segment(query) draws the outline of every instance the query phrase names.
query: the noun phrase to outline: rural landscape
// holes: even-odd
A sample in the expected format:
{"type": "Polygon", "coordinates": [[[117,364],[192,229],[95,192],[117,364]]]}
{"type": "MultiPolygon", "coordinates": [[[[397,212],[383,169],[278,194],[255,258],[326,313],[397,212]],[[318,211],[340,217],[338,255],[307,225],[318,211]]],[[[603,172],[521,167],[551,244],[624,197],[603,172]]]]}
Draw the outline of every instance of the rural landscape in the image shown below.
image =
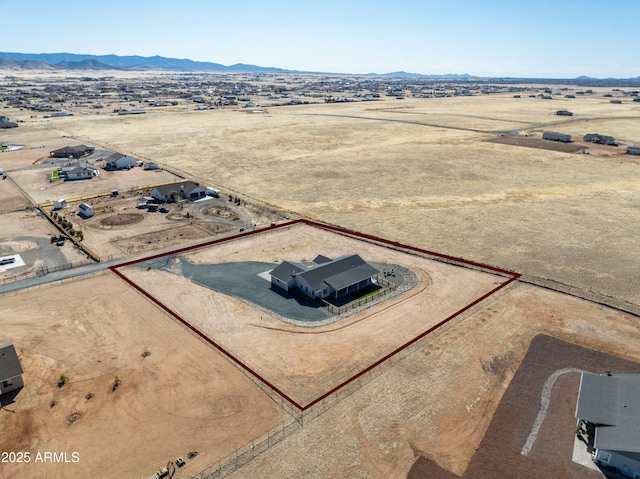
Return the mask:
{"type": "Polygon", "coordinates": [[[621,375],[640,371],[640,258],[640,82],[354,75],[267,71],[197,71],[104,69],[95,63],[82,69],[14,60],[0,65],[0,345],[13,344],[24,387],[0,393],[0,450],[13,460],[0,461],[0,478],[354,478],[596,478],[627,471],[598,468],[576,435],[576,408],[582,372],[621,375]],[[325,269],[323,290],[305,292],[301,279],[325,269]],[[541,419],[537,420],[546,388],[549,395],[541,419]],[[56,453],[55,460],[41,459],[44,452],[56,453]]]}

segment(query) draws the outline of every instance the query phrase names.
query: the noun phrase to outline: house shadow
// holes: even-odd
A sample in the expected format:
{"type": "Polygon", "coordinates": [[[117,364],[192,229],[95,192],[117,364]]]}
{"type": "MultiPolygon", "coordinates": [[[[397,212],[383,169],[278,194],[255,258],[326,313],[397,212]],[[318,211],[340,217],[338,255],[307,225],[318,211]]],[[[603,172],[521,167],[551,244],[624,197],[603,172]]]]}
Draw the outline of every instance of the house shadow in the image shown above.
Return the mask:
{"type": "Polygon", "coordinates": [[[325,306],[322,301],[312,299],[293,288],[287,291],[277,286],[272,285],[271,283],[270,290],[276,293],[286,300],[294,300],[301,306],[313,308],[321,308],[325,306]]]}
{"type": "Polygon", "coordinates": [[[5,407],[10,405],[16,402],[15,399],[19,393],[20,393],[23,388],[24,387],[20,387],[20,388],[4,393],[0,395],[0,407],[4,408],[5,407]]]}

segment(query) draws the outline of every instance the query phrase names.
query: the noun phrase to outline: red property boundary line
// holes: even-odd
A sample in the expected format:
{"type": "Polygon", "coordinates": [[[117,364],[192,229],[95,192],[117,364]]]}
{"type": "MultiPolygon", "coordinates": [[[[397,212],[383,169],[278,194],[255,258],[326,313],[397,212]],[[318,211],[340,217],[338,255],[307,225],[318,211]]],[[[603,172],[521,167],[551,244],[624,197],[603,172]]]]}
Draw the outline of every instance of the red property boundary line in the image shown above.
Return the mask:
{"type": "Polygon", "coordinates": [[[302,413],[391,358],[487,298],[521,277],[518,273],[434,252],[392,241],[326,224],[304,219],[299,219],[265,228],[241,233],[232,236],[213,240],[201,244],[185,247],[108,267],[109,269],[124,281],[183,325],[246,372],[265,384],[290,404],[302,413]],[[181,253],[247,237],[281,228],[292,226],[297,224],[303,224],[338,233],[402,249],[432,256],[465,265],[490,271],[508,276],[510,279],[488,292],[385,356],[304,406],[299,404],[276,386],[241,361],[148,292],[121,273],[120,268],[143,262],[181,253]]]}

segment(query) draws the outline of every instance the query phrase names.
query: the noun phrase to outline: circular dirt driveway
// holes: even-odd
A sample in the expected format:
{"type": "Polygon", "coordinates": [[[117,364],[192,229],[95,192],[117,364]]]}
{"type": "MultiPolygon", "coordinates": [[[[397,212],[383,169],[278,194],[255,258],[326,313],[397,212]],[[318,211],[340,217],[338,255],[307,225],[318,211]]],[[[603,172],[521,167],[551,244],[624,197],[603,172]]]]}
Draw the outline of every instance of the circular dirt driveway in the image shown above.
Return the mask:
{"type": "Polygon", "coordinates": [[[103,218],[100,222],[102,226],[112,227],[115,226],[124,226],[129,225],[136,224],[143,221],[144,217],[142,214],[134,213],[125,213],[123,214],[119,214],[113,215],[103,218]]]}

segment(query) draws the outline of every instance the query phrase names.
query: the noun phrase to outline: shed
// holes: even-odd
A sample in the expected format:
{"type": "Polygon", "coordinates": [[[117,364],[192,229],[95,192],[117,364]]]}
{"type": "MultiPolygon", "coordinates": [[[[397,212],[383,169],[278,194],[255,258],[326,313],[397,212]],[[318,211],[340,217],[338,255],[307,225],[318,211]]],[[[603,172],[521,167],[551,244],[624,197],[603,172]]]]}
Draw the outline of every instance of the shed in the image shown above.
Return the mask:
{"type": "Polygon", "coordinates": [[[94,211],[91,205],[85,203],[81,203],[79,206],[79,215],[84,218],[89,218],[93,216],[94,216],[94,211]]]}
{"type": "Polygon", "coordinates": [[[23,370],[13,344],[11,343],[0,344],[0,395],[19,388],[23,387],[24,383],[22,378],[23,370]]]}
{"type": "Polygon", "coordinates": [[[627,154],[640,155],[640,147],[634,146],[628,146],[626,152],[627,154]]]}
{"type": "Polygon", "coordinates": [[[571,135],[547,131],[549,132],[544,132],[542,138],[548,140],[558,141],[563,142],[571,142],[571,135]]]}

